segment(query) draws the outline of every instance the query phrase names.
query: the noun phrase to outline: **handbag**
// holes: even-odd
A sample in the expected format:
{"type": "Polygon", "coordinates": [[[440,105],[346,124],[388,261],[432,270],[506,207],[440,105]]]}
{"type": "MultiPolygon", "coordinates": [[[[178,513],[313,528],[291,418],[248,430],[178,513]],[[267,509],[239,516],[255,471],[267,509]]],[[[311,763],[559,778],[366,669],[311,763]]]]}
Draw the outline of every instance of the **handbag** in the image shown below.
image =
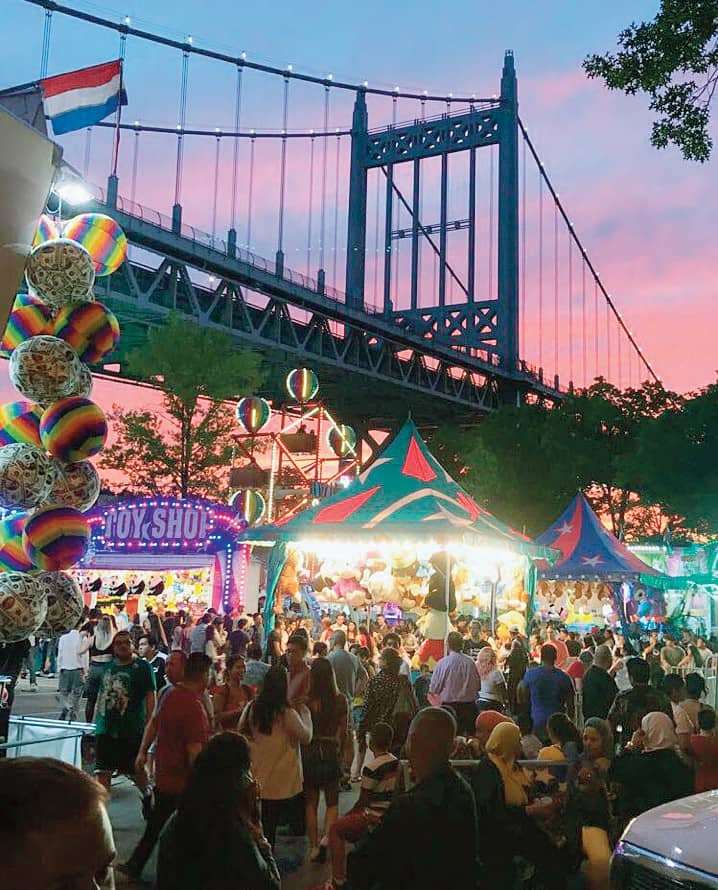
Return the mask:
{"type": "Polygon", "coordinates": [[[399,749],[405,743],[410,725],[419,708],[414,692],[407,678],[400,675],[396,699],[391,714],[391,723],[394,730],[392,749],[399,749]]]}

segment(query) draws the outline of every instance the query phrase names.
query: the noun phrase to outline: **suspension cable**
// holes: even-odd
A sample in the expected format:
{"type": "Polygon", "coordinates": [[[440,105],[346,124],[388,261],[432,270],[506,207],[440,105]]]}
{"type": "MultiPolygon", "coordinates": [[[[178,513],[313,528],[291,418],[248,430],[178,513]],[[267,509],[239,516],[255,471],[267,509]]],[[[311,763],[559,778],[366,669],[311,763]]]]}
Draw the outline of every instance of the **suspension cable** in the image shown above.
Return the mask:
{"type": "Polygon", "coordinates": [[[375,171],[375,243],[374,252],[375,258],[373,279],[375,307],[379,308],[380,304],[379,299],[378,283],[380,239],[379,230],[380,232],[380,213],[381,183],[379,171],[375,171]]]}
{"type": "Polygon", "coordinates": [[[185,50],[182,56],[182,67],[180,97],[180,105],[179,124],[177,135],[176,173],[175,188],[175,197],[174,204],[179,206],[181,199],[182,171],[183,153],[183,129],[186,122],[186,110],[187,94],[189,53],[185,50]]]}
{"type": "Polygon", "coordinates": [[[45,11],[41,57],[40,78],[46,78],[48,72],[52,22],[52,18],[53,12],[52,8],[46,7],[45,11]]]}
{"type": "Polygon", "coordinates": [[[130,199],[134,204],[135,200],[137,181],[139,157],[139,131],[135,131],[134,138],[131,185],[130,188],[130,199]]]}
{"type": "Polygon", "coordinates": [[[588,384],[587,353],[587,313],[586,282],[586,268],[585,261],[582,261],[582,375],[583,379],[582,382],[585,388],[588,384]]]}
{"type": "Polygon", "coordinates": [[[569,237],[568,248],[568,319],[569,335],[568,339],[569,343],[569,380],[571,387],[574,382],[574,360],[573,337],[573,242],[569,237]]]}
{"type": "Polygon", "coordinates": [[[495,166],[495,153],[493,144],[490,148],[489,195],[489,243],[488,266],[488,298],[493,300],[494,296],[493,285],[494,239],[493,235],[494,231],[494,188],[495,166]]]}
{"type": "Polygon", "coordinates": [[[539,338],[538,354],[539,362],[539,368],[543,369],[543,332],[544,310],[544,296],[543,292],[544,280],[543,256],[544,250],[544,232],[543,228],[544,218],[543,200],[544,186],[543,179],[539,173],[539,326],[538,336],[539,338]]]}
{"type": "MultiPolygon", "coordinates": [[[[235,136],[233,144],[232,190],[232,195],[230,221],[230,228],[236,232],[236,218],[238,195],[239,148],[239,138],[235,136]]],[[[235,93],[234,126],[235,133],[238,133],[240,129],[241,113],[242,89],[242,67],[237,65],[237,75],[235,93]]]]}
{"type": "Polygon", "coordinates": [[[247,249],[251,251],[252,220],[253,200],[254,170],[255,146],[255,142],[252,138],[250,142],[249,182],[248,185],[248,204],[247,227],[247,249]]]}
{"type": "MultiPolygon", "coordinates": [[[[328,144],[326,138],[323,142],[322,174],[321,195],[320,240],[320,269],[324,271],[325,253],[326,219],[327,183],[327,172],[328,144]]],[[[324,132],[328,132],[330,90],[329,86],[325,86],[324,103],[324,132]]]]}
{"type": "Polygon", "coordinates": [[[520,311],[521,315],[520,320],[520,354],[524,354],[526,339],[526,322],[525,318],[526,310],[526,279],[527,275],[526,262],[527,250],[526,237],[526,217],[527,213],[526,200],[526,167],[527,157],[526,144],[524,140],[522,150],[522,211],[521,234],[521,290],[520,311]]]}
{"type": "Polygon", "coordinates": [[[599,331],[600,323],[600,318],[598,294],[598,286],[596,281],[594,279],[594,348],[595,378],[599,377],[599,345],[600,335],[599,331]]]}
{"type": "Polygon", "coordinates": [[[335,179],[334,221],[333,265],[333,287],[337,286],[338,237],[338,220],[339,198],[340,172],[340,145],[341,137],[337,135],[336,142],[335,179]]]}
{"type": "MultiPolygon", "coordinates": [[[[335,129],[329,132],[325,132],[313,130],[288,130],[284,134],[279,130],[268,128],[261,130],[223,130],[220,135],[222,139],[242,139],[246,140],[259,139],[292,139],[333,138],[337,136],[351,136],[351,129],[335,129]]],[[[172,127],[138,123],[128,124],[120,123],[119,130],[137,130],[160,134],[177,135],[178,127],[172,127]]],[[[197,128],[185,126],[182,131],[184,135],[215,138],[217,134],[216,129],[197,128]]],[[[102,121],[92,126],[110,128],[115,129],[115,124],[107,121],[102,121]]]]}
{"type": "Polygon", "coordinates": [[[87,127],[86,130],[85,147],[83,169],[83,175],[86,180],[89,178],[89,172],[91,152],[92,132],[92,127],[87,127]]]}
{"type": "Polygon", "coordinates": [[[308,199],[308,210],[307,253],[307,259],[306,274],[309,278],[311,274],[312,225],[313,221],[313,204],[314,172],[315,150],[315,141],[312,137],[310,144],[310,160],[309,181],[308,186],[309,190],[308,199]]]}
{"type": "Polygon", "coordinates": [[[558,247],[558,213],[557,202],[554,201],[554,374],[559,375],[559,270],[558,247]]]}
{"type": "Polygon", "coordinates": [[[288,117],[289,79],[285,78],[284,83],[283,106],[283,113],[282,117],[283,125],[283,136],[281,144],[280,179],[279,216],[278,225],[278,251],[283,252],[284,221],[285,203],[286,171],[286,156],[287,148],[286,133],[288,117]]]}
{"type": "Polygon", "coordinates": [[[216,238],[217,214],[218,206],[218,192],[220,160],[220,139],[217,137],[215,148],[214,184],[213,191],[212,222],[212,234],[213,242],[216,238]]]}

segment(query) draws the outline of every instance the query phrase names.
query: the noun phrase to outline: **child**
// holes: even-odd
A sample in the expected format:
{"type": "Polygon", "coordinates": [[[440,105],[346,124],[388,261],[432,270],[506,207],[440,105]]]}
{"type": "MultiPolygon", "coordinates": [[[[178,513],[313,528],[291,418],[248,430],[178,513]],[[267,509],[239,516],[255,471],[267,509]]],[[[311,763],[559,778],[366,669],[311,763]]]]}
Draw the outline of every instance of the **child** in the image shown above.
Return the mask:
{"type": "Polygon", "coordinates": [[[521,734],[521,748],[523,757],[527,760],[536,760],[542,747],[542,744],[538,737],[532,733],[533,725],[530,715],[526,713],[522,713],[517,716],[517,721],[521,734]]]}
{"type": "Polygon", "coordinates": [[[315,642],[313,648],[312,657],[314,659],[322,657],[327,657],[328,653],[328,645],[324,642],[315,642]]]}
{"type": "Polygon", "coordinates": [[[712,790],[718,788],[718,737],[715,733],[716,721],[716,712],[711,708],[705,708],[698,712],[697,718],[699,733],[691,735],[690,748],[695,760],[695,793],[712,790]]]}
{"type": "Polygon", "coordinates": [[[420,708],[424,708],[430,706],[427,697],[429,691],[431,679],[429,665],[423,662],[420,666],[420,674],[414,682],[413,686],[416,697],[420,708]]]}
{"type": "Polygon", "coordinates": [[[373,758],[363,769],[359,799],[353,809],[334,823],[329,833],[329,848],[331,856],[332,879],[317,890],[336,890],[346,885],[346,865],[345,846],[347,842],[355,843],[365,836],[371,827],[379,823],[390,805],[399,777],[400,764],[397,758],[389,752],[393,741],[393,729],[389,724],[378,722],[371,731],[369,745],[373,758]]]}

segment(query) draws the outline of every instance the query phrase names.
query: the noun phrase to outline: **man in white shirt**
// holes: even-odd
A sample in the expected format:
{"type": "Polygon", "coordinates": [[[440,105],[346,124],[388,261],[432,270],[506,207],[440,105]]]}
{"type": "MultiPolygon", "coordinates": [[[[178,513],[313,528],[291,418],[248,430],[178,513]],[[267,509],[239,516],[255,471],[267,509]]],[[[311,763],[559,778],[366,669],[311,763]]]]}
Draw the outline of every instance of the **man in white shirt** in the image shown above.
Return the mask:
{"type": "Polygon", "coordinates": [[[79,631],[80,621],[74,628],[60,637],[58,643],[57,663],[59,674],[59,697],[61,705],[60,720],[75,720],[85,681],[85,670],[83,664],[83,658],[78,652],[81,639],[79,631]]]}
{"type": "Polygon", "coordinates": [[[123,603],[116,603],[114,606],[116,627],[117,631],[129,631],[130,627],[130,622],[128,614],[125,610],[123,603]]]}

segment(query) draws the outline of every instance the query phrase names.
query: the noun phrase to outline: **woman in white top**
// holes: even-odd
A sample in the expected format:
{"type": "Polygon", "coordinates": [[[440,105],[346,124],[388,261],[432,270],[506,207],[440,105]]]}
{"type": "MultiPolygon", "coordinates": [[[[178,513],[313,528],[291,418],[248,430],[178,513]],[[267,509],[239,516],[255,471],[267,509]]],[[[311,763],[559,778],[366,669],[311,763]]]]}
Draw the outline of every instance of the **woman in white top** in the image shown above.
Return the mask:
{"type": "Polygon", "coordinates": [[[276,665],[267,672],[262,689],[256,700],[246,707],[240,719],[238,729],[247,736],[250,744],[253,774],[259,785],[261,796],[262,821],[265,835],[273,847],[280,818],[292,799],[301,794],[303,789],[303,772],[300,746],[312,742],[312,720],[310,710],[303,703],[290,708],[287,696],[287,673],[284,667],[276,665]]]}
{"type": "Polygon", "coordinates": [[[489,710],[495,710],[501,712],[505,709],[507,694],[507,686],[503,675],[498,668],[496,652],[489,646],[485,646],[479,652],[476,659],[476,664],[481,682],[481,686],[477,700],[478,711],[489,710]]]}

